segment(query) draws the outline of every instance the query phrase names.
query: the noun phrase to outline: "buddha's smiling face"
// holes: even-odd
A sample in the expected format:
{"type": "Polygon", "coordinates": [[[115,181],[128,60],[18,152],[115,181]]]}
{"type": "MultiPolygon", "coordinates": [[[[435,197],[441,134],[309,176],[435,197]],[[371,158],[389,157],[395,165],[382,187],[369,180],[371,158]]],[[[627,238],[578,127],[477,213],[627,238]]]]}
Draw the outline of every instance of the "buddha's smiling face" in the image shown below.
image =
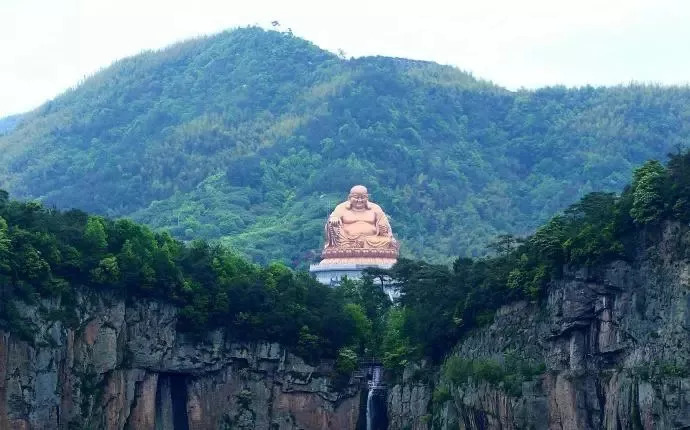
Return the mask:
{"type": "Polygon", "coordinates": [[[368,197],[366,194],[350,194],[349,198],[350,202],[352,208],[357,209],[364,209],[367,207],[368,197]]]}
{"type": "Polygon", "coordinates": [[[368,208],[368,192],[366,188],[362,186],[356,186],[351,189],[349,196],[349,201],[352,209],[358,210],[362,210],[368,208]]]}

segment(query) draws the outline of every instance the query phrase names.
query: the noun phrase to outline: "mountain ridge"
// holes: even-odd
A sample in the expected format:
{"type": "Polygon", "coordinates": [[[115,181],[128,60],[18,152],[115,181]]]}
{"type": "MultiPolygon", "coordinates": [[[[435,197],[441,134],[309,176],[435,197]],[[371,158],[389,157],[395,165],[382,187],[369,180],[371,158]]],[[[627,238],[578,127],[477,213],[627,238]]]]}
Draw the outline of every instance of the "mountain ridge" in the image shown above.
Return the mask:
{"type": "Polygon", "coordinates": [[[0,118],[0,136],[7,134],[13,131],[17,126],[21,120],[23,115],[21,114],[16,114],[3,117],[0,118]]]}
{"type": "Polygon", "coordinates": [[[188,241],[196,237],[218,239],[262,263],[278,259],[302,267],[314,259],[321,245],[323,218],[354,183],[364,183],[391,217],[395,234],[402,240],[404,255],[442,260],[454,255],[483,255],[487,240],[501,233],[525,234],[588,191],[599,189],[618,191],[628,182],[630,168],[650,158],[661,158],[689,140],[689,88],[642,86],[568,89],[560,87],[510,91],[451,67],[423,61],[371,56],[346,60],[289,34],[246,28],[184,42],[156,52],[148,52],[120,61],[33,112],[11,134],[0,138],[0,185],[19,198],[37,198],[59,207],[77,207],[107,215],[132,217],[188,241]]]}

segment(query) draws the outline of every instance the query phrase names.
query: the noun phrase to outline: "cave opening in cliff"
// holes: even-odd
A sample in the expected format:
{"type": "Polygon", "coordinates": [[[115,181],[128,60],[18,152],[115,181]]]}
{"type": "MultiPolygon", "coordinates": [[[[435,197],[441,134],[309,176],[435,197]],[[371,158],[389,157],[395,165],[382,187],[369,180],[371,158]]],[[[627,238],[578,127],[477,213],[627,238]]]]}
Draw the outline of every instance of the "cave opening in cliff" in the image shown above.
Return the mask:
{"type": "Polygon", "coordinates": [[[189,430],[189,424],[187,410],[188,393],[187,392],[187,376],[183,374],[164,373],[159,375],[156,399],[156,430],[189,430]]]}
{"type": "Polygon", "coordinates": [[[174,430],[189,430],[189,425],[187,411],[187,381],[185,375],[177,374],[172,374],[170,378],[173,419],[173,426],[174,430]]]}

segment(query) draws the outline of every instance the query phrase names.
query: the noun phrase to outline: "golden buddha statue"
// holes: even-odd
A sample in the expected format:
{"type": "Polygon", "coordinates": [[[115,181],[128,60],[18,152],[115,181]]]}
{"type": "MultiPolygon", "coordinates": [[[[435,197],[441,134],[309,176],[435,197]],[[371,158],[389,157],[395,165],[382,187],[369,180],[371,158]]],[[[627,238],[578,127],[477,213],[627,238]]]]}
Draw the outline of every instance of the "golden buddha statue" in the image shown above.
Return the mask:
{"type": "Polygon", "coordinates": [[[337,263],[387,264],[396,262],[399,251],[399,244],[394,237],[387,217],[380,206],[369,201],[367,188],[361,185],[355,185],[350,191],[347,202],[339,203],[329,217],[325,227],[326,233],[326,243],[322,253],[323,260],[320,264],[337,263]]]}

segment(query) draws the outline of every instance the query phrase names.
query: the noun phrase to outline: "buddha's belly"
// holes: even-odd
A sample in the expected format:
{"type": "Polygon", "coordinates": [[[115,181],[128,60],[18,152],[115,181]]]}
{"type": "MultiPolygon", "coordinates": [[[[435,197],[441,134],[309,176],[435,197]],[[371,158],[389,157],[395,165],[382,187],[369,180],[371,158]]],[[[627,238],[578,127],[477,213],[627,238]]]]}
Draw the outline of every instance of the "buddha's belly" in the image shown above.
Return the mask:
{"type": "Polygon", "coordinates": [[[357,222],[347,223],[343,224],[343,229],[345,233],[349,236],[371,236],[376,234],[376,229],[375,225],[365,221],[355,221],[357,222]]]}

